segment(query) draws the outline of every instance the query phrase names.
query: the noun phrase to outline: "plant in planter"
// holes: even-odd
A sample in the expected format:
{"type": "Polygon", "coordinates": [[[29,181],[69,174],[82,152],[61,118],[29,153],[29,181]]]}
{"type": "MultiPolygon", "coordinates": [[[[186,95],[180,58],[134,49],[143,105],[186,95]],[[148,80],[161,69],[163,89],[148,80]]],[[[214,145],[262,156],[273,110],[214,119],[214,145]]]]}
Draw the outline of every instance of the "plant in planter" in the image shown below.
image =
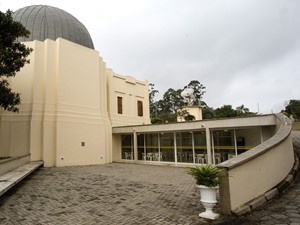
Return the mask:
{"type": "Polygon", "coordinates": [[[200,217],[202,217],[210,219],[217,219],[220,215],[212,211],[217,202],[216,198],[216,194],[218,189],[219,179],[218,179],[220,175],[221,169],[218,168],[210,164],[206,165],[196,166],[188,169],[188,174],[192,175],[195,179],[197,185],[200,190],[200,194],[201,198],[200,200],[204,206],[206,210],[206,211],[199,214],[200,217]]]}

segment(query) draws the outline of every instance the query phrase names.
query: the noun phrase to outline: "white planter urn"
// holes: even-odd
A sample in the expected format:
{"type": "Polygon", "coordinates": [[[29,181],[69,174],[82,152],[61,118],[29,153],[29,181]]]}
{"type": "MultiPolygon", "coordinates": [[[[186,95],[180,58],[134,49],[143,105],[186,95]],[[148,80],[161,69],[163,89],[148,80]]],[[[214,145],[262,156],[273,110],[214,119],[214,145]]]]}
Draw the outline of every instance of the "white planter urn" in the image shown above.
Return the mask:
{"type": "Polygon", "coordinates": [[[199,187],[201,199],[200,200],[205,208],[206,210],[206,211],[199,214],[199,216],[205,218],[213,220],[219,218],[219,214],[213,212],[213,208],[214,208],[217,202],[216,198],[218,187],[209,187],[202,185],[197,185],[198,189],[199,187]]]}

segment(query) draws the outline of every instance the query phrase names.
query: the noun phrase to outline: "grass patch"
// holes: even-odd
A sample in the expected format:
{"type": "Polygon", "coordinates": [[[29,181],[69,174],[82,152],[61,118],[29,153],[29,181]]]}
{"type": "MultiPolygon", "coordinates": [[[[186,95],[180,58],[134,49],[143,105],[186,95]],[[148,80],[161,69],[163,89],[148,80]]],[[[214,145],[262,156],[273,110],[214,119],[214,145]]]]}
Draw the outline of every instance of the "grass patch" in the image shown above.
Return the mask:
{"type": "Polygon", "coordinates": [[[300,131],[300,122],[294,122],[292,125],[292,130],[296,131],[300,131]]]}

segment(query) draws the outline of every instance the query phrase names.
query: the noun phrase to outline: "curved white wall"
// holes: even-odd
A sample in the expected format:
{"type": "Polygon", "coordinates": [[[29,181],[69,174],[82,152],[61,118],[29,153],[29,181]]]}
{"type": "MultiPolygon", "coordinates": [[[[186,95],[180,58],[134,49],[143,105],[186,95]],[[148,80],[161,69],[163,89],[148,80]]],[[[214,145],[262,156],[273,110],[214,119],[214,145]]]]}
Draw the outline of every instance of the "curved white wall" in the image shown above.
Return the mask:
{"type": "Polygon", "coordinates": [[[284,124],[282,120],[278,120],[278,126],[279,128],[276,134],[271,138],[264,142],[260,145],[234,158],[220,164],[218,164],[218,167],[223,168],[225,176],[221,177],[220,188],[220,204],[222,212],[229,214],[250,201],[265,193],[276,186],[278,184],[287,176],[293,167],[295,159],[294,158],[294,154],[291,137],[291,125],[284,124]]]}

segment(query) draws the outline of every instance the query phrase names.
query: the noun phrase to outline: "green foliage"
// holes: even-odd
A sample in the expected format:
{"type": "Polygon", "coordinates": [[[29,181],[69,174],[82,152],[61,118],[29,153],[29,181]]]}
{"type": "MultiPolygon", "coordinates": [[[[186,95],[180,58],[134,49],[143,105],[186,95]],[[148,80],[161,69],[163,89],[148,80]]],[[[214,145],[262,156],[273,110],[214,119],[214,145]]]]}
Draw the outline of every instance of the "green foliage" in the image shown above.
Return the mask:
{"type": "Polygon", "coordinates": [[[182,89],[178,89],[176,90],[172,88],[170,88],[164,93],[163,98],[163,99],[159,101],[159,108],[160,108],[162,113],[173,113],[173,115],[176,111],[177,107],[180,107],[183,103],[182,98],[180,95],[182,91],[182,89]]]}
{"type": "Polygon", "coordinates": [[[20,104],[20,95],[21,94],[12,92],[11,88],[9,88],[9,84],[7,80],[4,80],[0,81],[0,106],[4,108],[4,109],[8,111],[17,112],[18,110],[19,109],[15,106],[19,104],[20,104]]]}
{"type": "MultiPolygon", "coordinates": [[[[152,123],[162,123],[177,122],[177,109],[184,105],[183,100],[181,96],[182,89],[176,89],[170,88],[163,94],[163,98],[161,100],[155,101],[154,98],[158,92],[154,87],[154,84],[150,83],[149,86],[149,99],[150,115],[152,123]]],[[[205,87],[198,81],[193,80],[186,86],[184,88],[188,86],[194,89],[194,93],[196,98],[196,104],[207,104],[201,100],[202,96],[203,96],[205,87]]],[[[187,114],[182,117],[186,116],[185,120],[190,121],[194,120],[195,118],[194,116],[187,114]]]]}
{"type": "Polygon", "coordinates": [[[19,111],[16,105],[20,104],[20,93],[15,93],[9,88],[9,84],[7,80],[10,77],[14,77],[26,63],[29,63],[29,61],[26,57],[31,53],[32,49],[27,47],[23,44],[17,41],[17,38],[23,36],[28,37],[30,33],[22,24],[13,20],[12,15],[12,11],[8,10],[6,13],[0,12],[0,76],[1,80],[0,85],[0,106],[6,110],[15,112],[19,111]]]}
{"type": "Polygon", "coordinates": [[[194,121],[195,120],[195,116],[189,114],[185,116],[184,117],[185,121],[194,121]]]}
{"type": "Polygon", "coordinates": [[[184,104],[182,96],[181,98],[181,93],[183,89],[188,87],[193,88],[196,100],[194,105],[200,105],[203,107],[202,110],[203,119],[225,118],[232,117],[239,117],[252,116],[258,113],[250,112],[249,108],[248,108],[243,105],[239,106],[235,109],[230,105],[224,105],[216,109],[208,106],[202,99],[206,88],[200,82],[196,80],[192,80],[182,89],[177,89],[169,88],[164,94],[162,99],[154,102],[154,98],[158,91],[154,89],[154,84],[149,84],[149,91],[150,113],[151,121],[153,124],[173,122],[177,122],[177,116],[184,118],[187,121],[192,121],[196,118],[187,112],[180,110],[184,104]]]}
{"type": "Polygon", "coordinates": [[[224,105],[221,107],[216,109],[215,112],[215,117],[218,118],[219,118],[236,117],[237,115],[236,111],[233,109],[231,105],[224,105]]]}
{"type": "Polygon", "coordinates": [[[206,165],[197,166],[189,168],[187,172],[187,173],[191,175],[195,178],[197,186],[198,185],[203,185],[209,187],[215,187],[219,184],[219,180],[221,169],[218,168],[210,164],[206,164],[206,165]]]}
{"type": "Polygon", "coordinates": [[[203,119],[211,119],[215,118],[215,112],[213,108],[209,107],[203,107],[202,110],[203,119]]]}
{"type": "Polygon", "coordinates": [[[150,83],[148,87],[149,87],[149,105],[151,118],[153,117],[155,117],[153,116],[157,114],[157,105],[154,99],[155,97],[159,92],[159,91],[154,88],[154,84],[152,83],[150,83]]]}
{"type": "Polygon", "coordinates": [[[195,116],[189,114],[189,112],[185,109],[179,108],[176,113],[178,115],[176,116],[182,118],[186,121],[191,121],[195,120],[195,116]]]}
{"type": "Polygon", "coordinates": [[[162,118],[160,117],[151,117],[151,124],[163,124],[164,122],[162,118]]]}
{"type": "Polygon", "coordinates": [[[251,112],[250,111],[250,110],[243,105],[236,107],[236,109],[233,109],[231,105],[223,105],[223,106],[214,110],[212,108],[213,112],[214,118],[222,118],[235,117],[239,117],[252,116],[257,115],[257,113],[251,112]]]}
{"type": "Polygon", "coordinates": [[[293,116],[296,121],[300,119],[300,100],[297,100],[293,99],[295,100],[290,100],[288,104],[286,105],[285,110],[281,111],[284,113],[288,116],[293,116]]]}
{"type": "Polygon", "coordinates": [[[195,100],[194,105],[203,105],[203,102],[200,100],[202,100],[202,96],[204,95],[206,87],[198,81],[197,80],[194,80],[190,81],[188,85],[183,88],[184,89],[188,87],[192,88],[194,91],[194,95],[196,99],[196,102],[195,100]]]}

